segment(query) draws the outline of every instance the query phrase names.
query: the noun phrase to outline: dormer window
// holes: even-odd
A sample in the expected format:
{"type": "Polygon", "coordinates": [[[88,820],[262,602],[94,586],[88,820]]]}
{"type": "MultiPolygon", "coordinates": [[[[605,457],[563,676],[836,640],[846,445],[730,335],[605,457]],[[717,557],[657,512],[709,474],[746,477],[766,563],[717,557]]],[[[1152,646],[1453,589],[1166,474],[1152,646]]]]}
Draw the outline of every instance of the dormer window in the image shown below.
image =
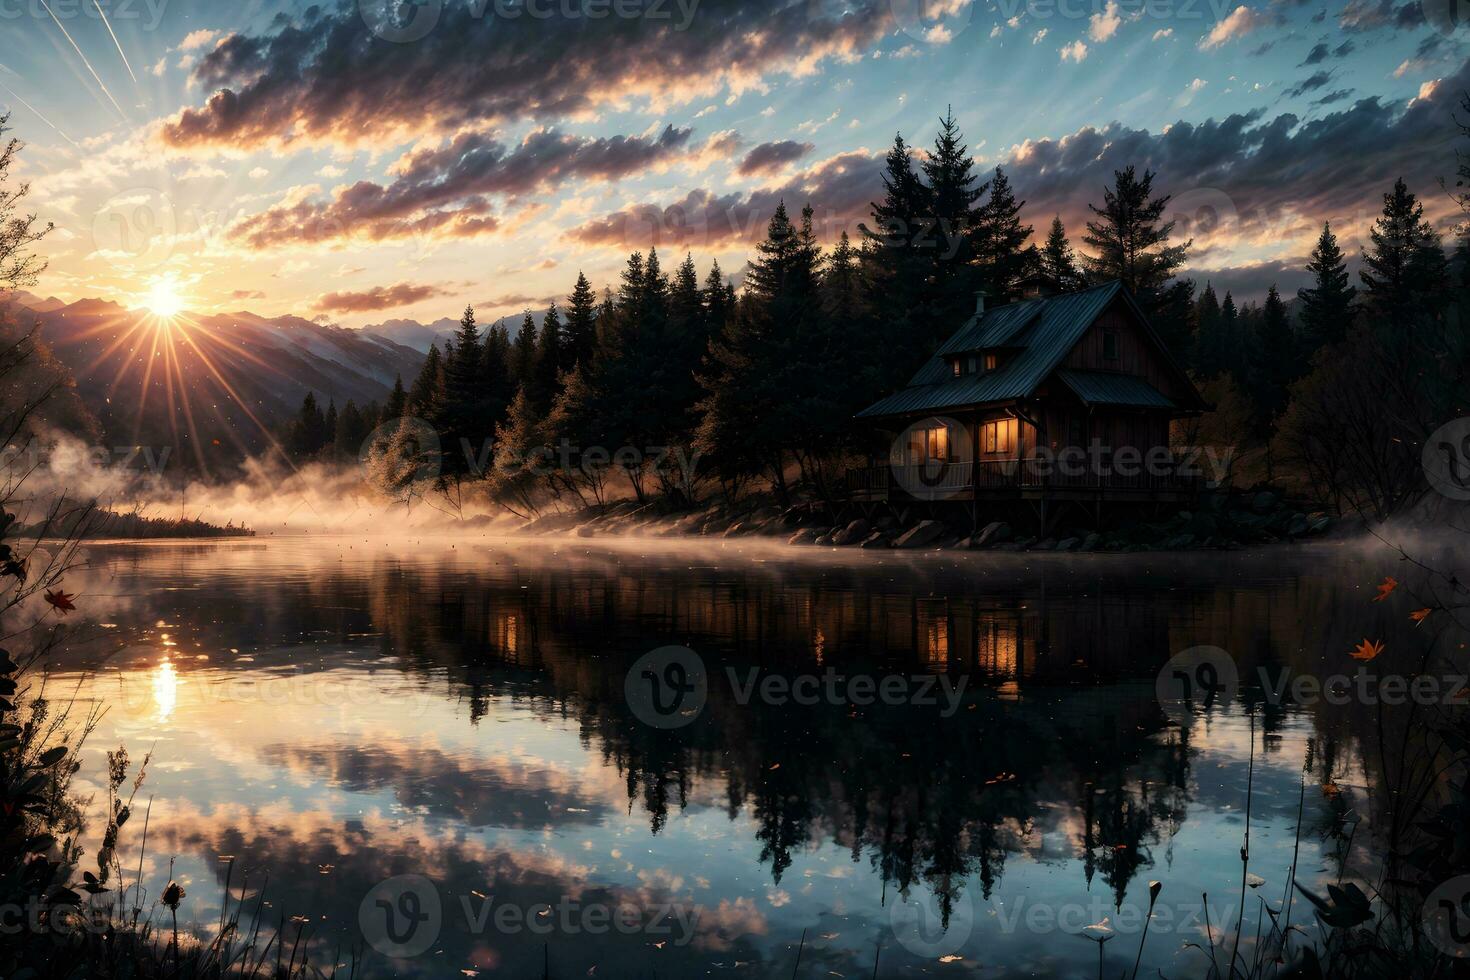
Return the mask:
{"type": "Polygon", "coordinates": [[[985,353],[983,361],[985,371],[992,371],[997,369],[999,361],[997,353],[985,353]]]}

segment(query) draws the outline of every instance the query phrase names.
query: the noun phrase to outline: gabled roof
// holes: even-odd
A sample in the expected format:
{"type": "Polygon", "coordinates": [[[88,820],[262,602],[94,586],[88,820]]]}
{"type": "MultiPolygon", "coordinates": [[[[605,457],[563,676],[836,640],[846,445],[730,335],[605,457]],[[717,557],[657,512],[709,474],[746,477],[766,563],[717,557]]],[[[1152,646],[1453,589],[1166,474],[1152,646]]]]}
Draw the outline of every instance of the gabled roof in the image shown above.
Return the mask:
{"type": "Polygon", "coordinates": [[[1174,408],[1176,404],[1141,377],[1123,374],[1062,369],[1056,374],[1086,405],[1110,405],[1132,407],[1174,408]]]}
{"type": "MultiPolygon", "coordinates": [[[[1126,302],[1173,370],[1187,383],[1187,378],[1150,328],[1147,318],[1122,283],[1116,280],[1076,292],[1016,302],[972,316],[911,379],[908,386],[859,412],[857,418],[896,416],[989,402],[1006,401],[1029,397],[1055,369],[1113,300],[1126,302]],[[997,347],[1018,348],[1001,369],[955,378],[947,358],[962,353],[997,347]]],[[[1144,382],[1155,398],[1172,407],[1172,402],[1144,382]]],[[[1126,397],[1144,397],[1135,388],[1126,397]]]]}

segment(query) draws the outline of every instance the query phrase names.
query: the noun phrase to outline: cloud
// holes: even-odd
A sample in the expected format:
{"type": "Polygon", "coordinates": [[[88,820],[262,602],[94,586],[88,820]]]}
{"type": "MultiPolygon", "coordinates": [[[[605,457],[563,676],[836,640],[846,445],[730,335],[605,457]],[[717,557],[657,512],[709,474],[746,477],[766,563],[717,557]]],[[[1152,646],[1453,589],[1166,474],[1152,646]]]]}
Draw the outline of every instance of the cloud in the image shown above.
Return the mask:
{"type": "Polygon", "coordinates": [[[376,311],[408,305],[447,294],[437,286],[400,283],[389,287],[377,286],[365,291],[330,292],[319,297],[314,306],[317,311],[336,313],[356,313],[376,311]]]}
{"type": "MultiPolygon", "coordinates": [[[[536,130],[511,150],[486,133],[462,133],[444,145],[411,151],[389,168],[395,179],[386,186],[366,179],[336,191],[329,202],[300,197],[241,220],[230,231],[231,238],[258,248],[290,243],[305,244],[355,238],[377,241],[420,235],[440,237],[470,237],[494,231],[500,226],[490,214],[489,196],[516,198],[573,180],[615,180],[672,160],[685,152],[692,130],[668,127],[656,136],[577,137],[551,130],[536,130]]],[[[723,147],[739,135],[726,132],[715,136],[723,147]]]]}
{"type": "Polygon", "coordinates": [[[326,12],[314,6],[295,20],[276,20],[270,34],[231,33],[199,61],[192,78],[213,93],[203,105],[185,108],[162,126],[162,139],[171,146],[246,150],[266,145],[308,143],[356,145],[471,126],[486,128],[521,119],[544,121],[592,115],[600,106],[640,103],[656,112],[728,91],[732,97],[763,88],[767,75],[809,76],[828,60],[852,60],[884,38],[896,25],[888,0],[858,0],[829,15],[821,5],[794,4],[779,0],[703,0],[696,19],[671,42],[670,25],[650,18],[599,20],[594,31],[580,18],[537,19],[476,16],[483,4],[443,4],[435,29],[415,43],[390,43],[374,36],[354,3],[326,12]]]}
{"type": "Polygon", "coordinates": [[[1320,230],[1322,220],[1331,219],[1345,231],[1362,227],[1380,210],[1382,195],[1400,175],[1422,198],[1431,217],[1445,226],[1455,220],[1453,204],[1436,192],[1440,177],[1454,173],[1459,135],[1452,116],[1458,93],[1470,87],[1469,62],[1453,76],[1424,89],[1421,96],[1407,103],[1367,98],[1308,120],[1288,111],[1271,117],[1259,110],[1196,123],[1178,121],[1160,133],[1116,124],[1081,129],[1062,138],[1029,141],[1012,150],[1005,167],[1013,185],[1037,213],[1060,212],[1075,236],[1115,171],[1131,164],[1157,172],[1156,190],[1175,195],[1174,207],[1187,213],[1200,207],[1225,208],[1233,217],[1218,234],[1180,227],[1195,238],[1197,249],[1216,242],[1227,248],[1243,243],[1274,250],[1320,230]]]}
{"type": "Polygon", "coordinates": [[[1063,47],[1060,51],[1060,58],[1062,62],[1072,61],[1078,64],[1086,58],[1088,51],[1087,45],[1079,39],[1070,44],[1063,47]]]}
{"type": "Polygon", "coordinates": [[[1236,7],[1231,13],[1217,23],[1199,43],[1200,50],[1211,50],[1252,33],[1267,23],[1267,18],[1248,7],[1242,5],[1236,7]]]}
{"type": "Polygon", "coordinates": [[[1425,22],[1419,0],[1409,0],[1397,6],[1390,0],[1350,0],[1339,15],[1339,28],[1351,32],[1361,32],[1387,28],[1399,30],[1408,30],[1417,28],[1425,22]]]}
{"type": "Polygon", "coordinates": [[[1121,25],[1122,19],[1119,6],[1116,0],[1108,0],[1104,10],[1090,16],[1088,34],[1089,38],[1095,42],[1102,43],[1114,36],[1121,25]]]}
{"type": "Polygon", "coordinates": [[[1298,97],[1326,86],[1332,80],[1332,73],[1321,69],[1284,92],[1285,97],[1298,97]]]}
{"type": "Polygon", "coordinates": [[[178,46],[177,51],[190,51],[202,49],[209,45],[221,36],[221,32],[215,30],[199,29],[189,33],[178,46]]]}
{"type": "Polygon", "coordinates": [[[750,150],[737,166],[736,173],[743,176],[774,173],[786,165],[800,159],[813,151],[815,147],[810,143],[803,143],[790,140],[762,143],[750,150]]]}
{"type": "Polygon", "coordinates": [[[1157,41],[1173,36],[1173,28],[1165,28],[1163,29],[1156,30],[1152,36],[1152,41],[1157,41]]]}
{"type": "Polygon", "coordinates": [[[647,203],[632,204],[568,230],[566,238],[581,245],[622,249],[664,245],[716,246],[757,241],[764,234],[769,218],[779,202],[785,201],[793,215],[809,202],[814,207],[814,228],[820,240],[831,241],[843,230],[856,235],[858,223],[869,215],[872,198],[881,193],[882,156],[860,149],[828,158],[789,178],[778,186],[756,190],[748,194],[736,193],[718,196],[702,187],[667,205],[647,203]]]}
{"type": "Polygon", "coordinates": [[[260,290],[238,289],[231,292],[231,298],[235,300],[245,300],[266,299],[266,294],[260,290]]]}

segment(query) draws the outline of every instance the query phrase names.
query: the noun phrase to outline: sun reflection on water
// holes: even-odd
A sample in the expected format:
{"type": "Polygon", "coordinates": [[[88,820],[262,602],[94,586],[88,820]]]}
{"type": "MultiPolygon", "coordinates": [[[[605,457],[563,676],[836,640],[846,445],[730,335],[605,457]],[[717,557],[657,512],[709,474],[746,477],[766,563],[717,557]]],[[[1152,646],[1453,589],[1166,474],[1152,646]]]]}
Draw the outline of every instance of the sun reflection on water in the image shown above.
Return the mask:
{"type": "Polygon", "coordinates": [[[169,659],[165,658],[154,668],[152,680],[153,691],[157,720],[162,723],[169,720],[177,704],[177,692],[179,681],[174,665],[169,659]]]}

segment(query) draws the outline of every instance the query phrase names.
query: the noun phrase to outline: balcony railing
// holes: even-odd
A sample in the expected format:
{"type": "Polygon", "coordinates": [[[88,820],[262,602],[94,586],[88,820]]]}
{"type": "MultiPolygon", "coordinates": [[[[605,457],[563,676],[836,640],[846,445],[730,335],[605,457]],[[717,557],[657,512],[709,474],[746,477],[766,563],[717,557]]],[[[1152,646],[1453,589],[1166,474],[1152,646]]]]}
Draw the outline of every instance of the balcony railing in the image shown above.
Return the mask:
{"type": "Polygon", "coordinates": [[[882,464],[850,469],[847,473],[847,487],[850,493],[885,497],[896,492],[920,499],[948,499],[976,492],[1031,489],[1149,491],[1191,491],[1201,486],[1198,476],[1180,473],[1172,462],[1165,467],[1138,465],[1122,473],[1110,468],[1070,465],[1054,460],[1017,459],[1013,458],[910,465],[882,464]]]}

